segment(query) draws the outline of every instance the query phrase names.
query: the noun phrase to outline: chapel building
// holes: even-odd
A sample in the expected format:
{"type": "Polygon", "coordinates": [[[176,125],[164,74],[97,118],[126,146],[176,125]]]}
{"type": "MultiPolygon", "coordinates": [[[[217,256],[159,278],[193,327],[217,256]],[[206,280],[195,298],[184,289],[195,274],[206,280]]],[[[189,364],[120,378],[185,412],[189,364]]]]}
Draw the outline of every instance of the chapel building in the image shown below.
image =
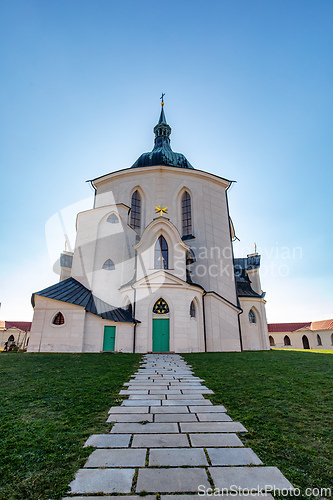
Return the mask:
{"type": "Polygon", "coordinates": [[[131,167],[104,175],[90,181],[95,191],[93,208],[77,215],[77,234],[74,252],[64,252],[60,258],[61,270],[60,282],[32,295],[34,313],[28,350],[32,352],[180,352],[263,350],[270,348],[268,335],[264,294],[261,289],[259,273],[260,256],[256,253],[241,259],[233,259],[233,247],[234,231],[229,214],[227,193],[232,181],[193,167],[183,154],[173,152],[170,145],[171,128],[166,122],[163,99],[158,124],[154,127],[155,143],[152,151],[141,155],[131,167]]]}

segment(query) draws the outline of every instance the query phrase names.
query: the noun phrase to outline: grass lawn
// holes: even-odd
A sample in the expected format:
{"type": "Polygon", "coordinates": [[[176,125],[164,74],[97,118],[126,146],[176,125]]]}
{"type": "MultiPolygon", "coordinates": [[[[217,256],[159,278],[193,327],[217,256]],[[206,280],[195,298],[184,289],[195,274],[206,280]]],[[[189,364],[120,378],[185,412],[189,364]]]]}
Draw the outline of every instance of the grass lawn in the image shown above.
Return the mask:
{"type": "Polygon", "coordinates": [[[242,422],[249,431],[242,439],[244,445],[253,448],[265,465],[278,466],[294,486],[302,489],[309,488],[333,488],[333,432],[332,428],[333,406],[333,389],[332,380],[333,354],[316,353],[312,351],[274,351],[257,352],[184,354],[185,360],[192,365],[197,376],[204,378],[208,387],[216,393],[208,396],[214,404],[224,404],[233,419],[242,422]]]}
{"type": "Polygon", "coordinates": [[[36,354],[0,353],[0,377],[1,383],[0,408],[0,500],[34,500],[59,499],[66,493],[69,482],[73,479],[73,473],[84,464],[92,449],[81,448],[91,433],[101,433],[107,430],[106,422],[108,409],[114,404],[120,404],[118,393],[122,385],[137,368],[141,356],[129,354],[36,354]]]}

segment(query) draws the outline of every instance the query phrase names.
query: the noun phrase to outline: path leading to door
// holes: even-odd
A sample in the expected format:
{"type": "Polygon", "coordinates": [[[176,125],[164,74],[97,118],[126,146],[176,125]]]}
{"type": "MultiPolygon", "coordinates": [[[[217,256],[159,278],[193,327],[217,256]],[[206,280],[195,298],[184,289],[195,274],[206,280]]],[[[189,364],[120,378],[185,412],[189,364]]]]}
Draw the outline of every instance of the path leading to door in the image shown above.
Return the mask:
{"type": "Polygon", "coordinates": [[[198,493],[213,487],[230,492],[249,489],[262,490],[269,486],[281,489],[293,487],[276,467],[264,466],[252,449],[245,447],[237,434],[247,432],[241,422],[234,422],[227,414],[224,406],[216,406],[203,396],[214,393],[202,384],[203,380],[195,376],[180,355],[164,354],[147,354],[141,367],[119,394],[129,397],[121,405],[110,408],[108,422],[115,422],[110,433],[90,436],[85,445],[95,447],[84,467],[78,471],[70,486],[73,495],[64,499],[89,500],[100,498],[101,494],[126,494],[127,500],[148,493],[147,500],[155,500],[157,493],[161,494],[161,500],[188,500],[198,493]],[[81,494],[93,496],[76,496],[81,494]]]}

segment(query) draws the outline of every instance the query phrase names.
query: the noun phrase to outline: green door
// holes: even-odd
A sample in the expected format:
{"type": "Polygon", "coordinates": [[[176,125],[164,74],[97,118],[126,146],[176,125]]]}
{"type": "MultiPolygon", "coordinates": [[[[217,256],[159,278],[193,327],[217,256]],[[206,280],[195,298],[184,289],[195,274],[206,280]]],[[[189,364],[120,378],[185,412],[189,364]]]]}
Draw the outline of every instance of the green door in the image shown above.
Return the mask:
{"type": "Polygon", "coordinates": [[[153,319],[153,349],[152,347],[153,352],[169,352],[169,318],[159,318],[157,319],[153,319]]]}
{"type": "Polygon", "coordinates": [[[114,351],[115,345],[115,333],[116,327],[114,326],[105,326],[104,329],[103,349],[103,351],[114,351]]]}

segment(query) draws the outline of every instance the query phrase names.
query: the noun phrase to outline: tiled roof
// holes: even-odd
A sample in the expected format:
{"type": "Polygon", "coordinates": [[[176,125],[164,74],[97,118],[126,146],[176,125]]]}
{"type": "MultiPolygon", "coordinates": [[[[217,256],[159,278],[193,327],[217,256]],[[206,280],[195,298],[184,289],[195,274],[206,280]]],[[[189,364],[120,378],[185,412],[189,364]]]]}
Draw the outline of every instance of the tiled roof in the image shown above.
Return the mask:
{"type": "Polygon", "coordinates": [[[333,329],[333,319],[329,319],[331,320],[325,320],[313,322],[311,324],[311,330],[315,331],[322,330],[329,330],[333,329]]]}
{"type": "Polygon", "coordinates": [[[35,295],[42,296],[55,300],[70,303],[84,307],[86,311],[101,317],[105,319],[117,322],[134,322],[132,315],[129,311],[121,308],[117,308],[109,304],[94,296],[91,291],[75,279],[71,277],[52,286],[38,292],[32,294],[31,301],[34,308],[35,304],[35,295]]]}
{"type": "Polygon", "coordinates": [[[268,332],[272,333],[275,332],[292,332],[297,330],[301,328],[308,327],[308,329],[311,325],[311,323],[309,322],[305,322],[301,323],[278,323],[268,324],[268,332]]]}
{"type": "Polygon", "coordinates": [[[30,331],[31,329],[31,322],[13,321],[5,321],[5,329],[14,328],[12,327],[17,328],[23,331],[30,331]]]}

